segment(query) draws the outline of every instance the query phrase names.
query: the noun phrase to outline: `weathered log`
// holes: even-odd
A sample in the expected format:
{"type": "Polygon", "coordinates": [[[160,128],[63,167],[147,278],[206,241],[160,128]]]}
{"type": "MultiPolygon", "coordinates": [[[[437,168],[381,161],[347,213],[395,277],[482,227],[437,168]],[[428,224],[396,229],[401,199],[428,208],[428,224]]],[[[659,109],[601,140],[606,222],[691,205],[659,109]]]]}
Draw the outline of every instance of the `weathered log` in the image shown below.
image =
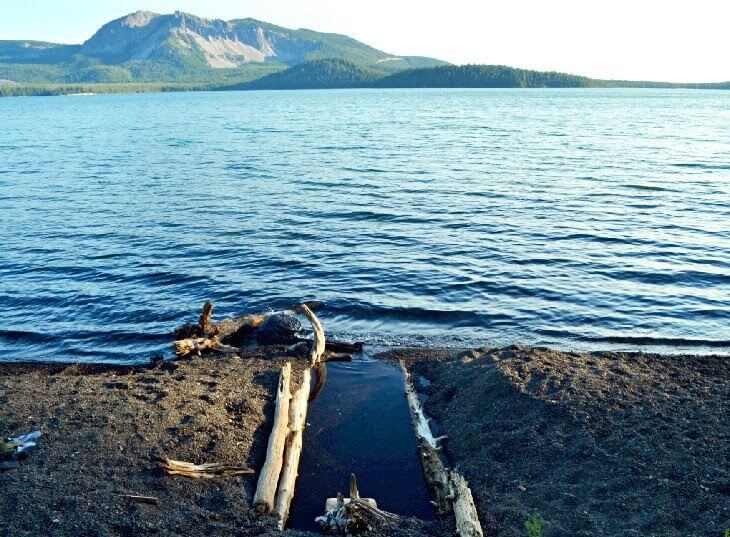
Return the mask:
{"type": "Polygon", "coordinates": [[[302,382],[292,399],[289,411],[289,433],[286,440],[284,462],[275,501],[274,513],[279,517],[279,529],[283,530],[287,520],[291,503],[295,490],[295,486],[302,447],[303,430],[305,426],[311,381],[311,369],[305,369],[302,378],[302,382]]]}
{"type": "MultiPolygon", "coordinates": [[[[325,502],[325,513],[329,511],[342,504],[343,505],[351,502],[351,498],[343,498],[341,493],[338,493],[338,497],[334,498],[328,498],[325,502]]],[[[377,508],[377,503],[375,499],[371,498],[362,498],[361,501],[366,502],[372,506],[372,507],[377,508]]]]}
{"type": "Polygon", "coordinates": [[[359,492],[355,475],[351,473],[350,484],[350,498],[343,498],[342,494],[338,493],[337,498],[328,498],[325,505],[325,515],[315,518],[320,525],[325,533],[340,535],[356,535],[370,531],[378,526],[391,525],[399,525],[400,517],[396,515],[378,509],[377,504],[373,498],[361,498],[359,492]]]}
{"type": "Polygon", "coordinates": [[[426,482],[428,486],[435,512],[441,517],[453,511],[450,499],[451,489],[446,469],[442,461],[437,441],[433,436],[428,421],[424,413],[405,363],[401,359],[400,366],[404,375],[405,391],[413,426],[419,446],[419,452],[426,482]]]}
{"type": "Polygon", "coordinates": [[[268,314],[251,314],[224,320],[214,323],[214,329],[219,336],[221,341],[230,344],[238,346],[251,336],[252,333],[268,318],[268,314]]]}
{"type": "Polygon", "coordinates": [[[419,449],[424,471],[424,475],[432,497],[435,511],[441,516],[453,511],[455,515],[457,534],[462,537],[482,537],[482,531],[472,494],[465,479],[454,470],[447,470],[441,459],[438,443],[441,438],[434,438],[428,421],[411,380],[411,377],[402,359],[400,365],[404,375],[406,397],[409,405],[414,430],[419,443],[419,449]]]}
{"type": "Polygon", "coordinates": [[[428,420],[424,412],[416,391],[413,385],[410,374],[407,369],[403,360],[400,360],[400,366],[404,376],[405,386],[405,392],[411,413],[412,422],[416,433],[417,438],[422,440],[433,448],[438,448],[436,439],[433,437],[428,420]]]}
{"type": "Polygon", "coordinates": [[[318,318],[306,304],[302,304],[297,308],[306,315],[312,326],[314,337],[310,353],[310,365],[313,366],[320,360],[325,350],[325,336],[323,328],[318,318]]]}
{"type": "Polygon", "coordinates": [[[219,334],[208,338],[191,338],[174,341],[175,354],[179,357],[183,357],[194,353],[200,355],[205,352],[214,351],[225,353],[234,353],[240,351],[237,347],[221,344],[219,334]]]}
{"type": "Polygon", "coordinates": [[[169,475],[178,475],[193,478],[204,478],[229,477],[255,473],[252,469],[246,467],[236,466],[231,466],[220,463],[214,463],[196,464],[188,462],[163,458],[159,459],[162,469],[169,475]]]}
{"type": "Polygon", "coordinates": [[[483,532],[481,527],[471,491],[466,480],[458,472],[451,470],[449,474],[452,490],[454,511],[456,522],[457,532],[460,537],[483,537],[483,532]]]}
{"type": "Polygon", "coordinates": [[[289,427],[289,408],[291,396],[290,386],[291,370],[291,363],[287,362],[282,368],[279,378],[275,406],[273,425],[269,438],[266,459],[260,473],[254,498],[254,505],[268,513],[273,510],[277,486],[283,464],[284,450],[289,427]]]}

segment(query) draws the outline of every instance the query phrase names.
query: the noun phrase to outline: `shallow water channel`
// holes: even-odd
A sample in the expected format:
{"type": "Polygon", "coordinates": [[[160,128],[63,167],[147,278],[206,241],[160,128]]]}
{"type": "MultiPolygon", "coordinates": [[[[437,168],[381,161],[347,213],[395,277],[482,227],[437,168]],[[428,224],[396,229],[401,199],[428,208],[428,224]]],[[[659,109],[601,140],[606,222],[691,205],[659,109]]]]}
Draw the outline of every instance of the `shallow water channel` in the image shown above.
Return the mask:
{"type": "Polygon", "coordinates": [[[406,516],[413,516],[429,520],[434,518],[424,478],[404,392],[403,377],[399,367],[380,361],[365,353],[356,355],[352,363],[329,363],[326,385],[315,401],[310,404],[304,436],[304,445],[290,518],[289,526],[297,529],[319,531],[314,519],[324,513],[325,498],[336,496],[338,490],[348,497],[350,473],[356,473],[361,496],[375,498],[380,509],[406,516]]]}

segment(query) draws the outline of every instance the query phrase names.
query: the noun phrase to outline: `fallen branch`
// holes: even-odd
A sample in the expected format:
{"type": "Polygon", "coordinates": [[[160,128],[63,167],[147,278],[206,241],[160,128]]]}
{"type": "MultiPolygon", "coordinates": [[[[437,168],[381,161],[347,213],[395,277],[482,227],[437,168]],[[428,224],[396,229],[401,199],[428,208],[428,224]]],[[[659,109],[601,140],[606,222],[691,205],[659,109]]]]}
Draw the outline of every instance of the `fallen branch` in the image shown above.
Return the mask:
{"type": "Polygon", "coordinates": [[[212,326],[211,320],[213,305],[212,301],[207,301],[204,305],[202,311],[199,321],[199,325],[200,335],[203,336],[214,333],[213,324],[212,326]]]}
{"type": "Polygon", "coordinates": [[[160,503],[158,497],[145,496],[122,494],[121,497],[126,500],[137,503],[140,503],[157,506],[160,503]]]}
{"type": "Polygon", "coordinates": [[[175,354],[179,357],[183,357],[195,353],[200,355],[204,352],[213,351],[224,353],[234,353],[239,351],[238,348],[222,344],[218,335],[208,338],[191,338],[174,341],[175,354]]]}
{"type": "Polygon", "coordinates": [[[350,486],[350,498],[343,498],[342,494],[338,493],[337,498],[328,498],[325,505],[325,515],[315,519],[325,533],[340,535],[355,535],[371,531],[378,526],[389,525],[398,525],[400,521],[400,516],[379,510],[374,499],[368,498],[361,498],[359,492],[355,475],[351,473],[350,486]]]}
{"type": "Polygon", "coordinates": [[[178,475],[193,478],[204,478],[229,477],[255,473],[252,469],[245,467],[231,466],[220,463],[207,463],[198,465],[193,463],[162,458],[160,461],[162,469],[169,475],[178,475]]]}
{"type": "Polygon", "coordinates": [[[290,387],[291,363],[287,362],[282,368],[279,378],[275,407],[273,426],[269,438],[265,463],[261,470],[254,499],[254,505],[259,507],[265,512],[271,512],[274,506],[276,490],[283,463],[284,451],[288,431],[289,419],[289,407],[291,395],[290,387]]]}
{"type": "Polygon", "coordinates": [[[311,380],[311,369],[304,369],[301,386],[295,393],[292,399],[289,411],[289,434],[286,440],[284,462],[275,501],[274,513],[279,516],[279,529],[283,530],[287,520],[292,499],[294,495],[299,463],[302,447],[303,430],[305,425],[311,380]]]}
{"type": "Polygon", "coordinates": [[[310,322],[314,333],[314,337],[310,353],[310,365],[313,367],[321,358],[325,350],[325,337],[323,328],[318,318],[306,304],[302,304],[298,308],[299,311],[303,312],[310,322]]]}

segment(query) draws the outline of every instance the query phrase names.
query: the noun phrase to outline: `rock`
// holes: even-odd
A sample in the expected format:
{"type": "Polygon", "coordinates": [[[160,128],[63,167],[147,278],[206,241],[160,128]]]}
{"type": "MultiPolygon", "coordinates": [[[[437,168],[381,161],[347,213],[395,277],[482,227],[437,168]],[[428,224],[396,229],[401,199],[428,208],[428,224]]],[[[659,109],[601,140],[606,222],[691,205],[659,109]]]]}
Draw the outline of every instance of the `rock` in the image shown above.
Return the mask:
{"type": "Polygon", "coordinates": [[[302,331],[302,326],[298,319],[288,314],[276,314],[267,318],[258,329],[256,333],[257,342],[262,345],[285,344],[289,345],[297,342],[297,335],[302,331]]]}

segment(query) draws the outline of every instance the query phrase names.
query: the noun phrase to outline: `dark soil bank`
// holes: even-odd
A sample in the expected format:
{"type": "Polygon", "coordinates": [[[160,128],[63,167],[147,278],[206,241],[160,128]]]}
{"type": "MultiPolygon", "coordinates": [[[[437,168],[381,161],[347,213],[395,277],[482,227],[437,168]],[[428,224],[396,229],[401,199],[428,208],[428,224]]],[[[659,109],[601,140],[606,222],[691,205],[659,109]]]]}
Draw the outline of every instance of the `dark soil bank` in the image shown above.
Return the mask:
{"type": "MultiPolygon", "coordinates": [[[[453,351],[408,350],[388,353],[391,358],[406,358],[418,375],[431,381],[420,388],[429,395],[427,410],[448,436],[445,453],[470,481],[487,537],[525,537],[525,518],[537,514],[543,521],[543,537],[720,536],[730,525],[730,432],[730,364],[729,359],[610,354],[583,355],[514,347],[500,350],[479,350],[455,355],[453,351]]],[[[155,454],[196,462],[221,462],[261,469],[273,412],[273,398],[283,349],[265,348],[237,357],[184,359],[152,368],[127,368],[0,364],[0,435],[15,435],[39,428],[44,433],[37,448],[18,469],[0,472],[0,536],[115,536],[180,535],[245,536],[277,534],[274,520],[249,509],[258,475],[204,480],[165,476],[155,467],[155,454]],[[131,504],[122,494],[157,496],[160,506],[131,504]]],[[[453,536],[451,525],[407,520],[400,527],[382,528],[375,536],[453,536]]],[[[287,536],[314,535],[288,530],[287,536]]],[[[369,491],[376,497],[388,491],[369,491]]]]}
{"type": "MultiPolygon", "coordinates": [[[[250,508],[273,419],[274,395],[280,368],[284,362],[283,348],[267,347],[237,357],[197,358],[166,363],[154,368],[128,367],[0,364],[0,436],[14,435],[38,429],[44,433],[35,449],[18,469],[0,472],[0,536],[168,536],[175,535],[238,536],[281,535],[288,537],[315,535],[291,530],[280,534],[272,517],[262,516],[250,508]],[[178,460],[246,465],[257,471],[254,475],[230,478],[200,479],[166,476],[158,469],[154,458],[160,454],[178,460]],[[159,506],[132,503],[121,497],[125,494],[159,497],[159,506]]],[[[397,527],[383,528],[373,536],[399,535],[410,537],[445,535],[442,524],[405,519],[397,527]]],[[[305,360],[292,367],[298,372],[307,366],[305,360]]]]}
{"type": "Polygon", "coordinates": [[[573,354],[514,347],[499,350],[483,349],[445,358],[442,353],[397,353],[414,360],[414,369],[432,383],[423,389],[429,396],[427,411],[441,426],[441,434],[448,434],[447,454],[470,482],[487,537],[513,537],[526,535],[524,523],[529,514],[542,518],[544,537],[583,536],[637,537],[642,536],[721,536],[730,525],[730,360],[726,357],[661,356],[634,354],[573,354]]]}
{"type": "Polygon", "coordinates": [[[274,535],[276,523],[268,517],[259,517],[249,509],[257,476],[205,480],[166,476],[157,470],[153,457],[160,452],[171,458],[196,462],[220,462],[259,468],[263,462],[267,431],[272,412],[271,394],[275,388],[281,362],[250,358],[200,359],[170,363],[154,369],[69,366],[0,366],[0,428],[5,435],[37,429],[44,431],[38,447],[18,469],[0,473],[0,535],[112,536],[161,535],[274,535]],[[121,494],[158,496],[160,506],[134,504],[121,498],[121,494]]]}

